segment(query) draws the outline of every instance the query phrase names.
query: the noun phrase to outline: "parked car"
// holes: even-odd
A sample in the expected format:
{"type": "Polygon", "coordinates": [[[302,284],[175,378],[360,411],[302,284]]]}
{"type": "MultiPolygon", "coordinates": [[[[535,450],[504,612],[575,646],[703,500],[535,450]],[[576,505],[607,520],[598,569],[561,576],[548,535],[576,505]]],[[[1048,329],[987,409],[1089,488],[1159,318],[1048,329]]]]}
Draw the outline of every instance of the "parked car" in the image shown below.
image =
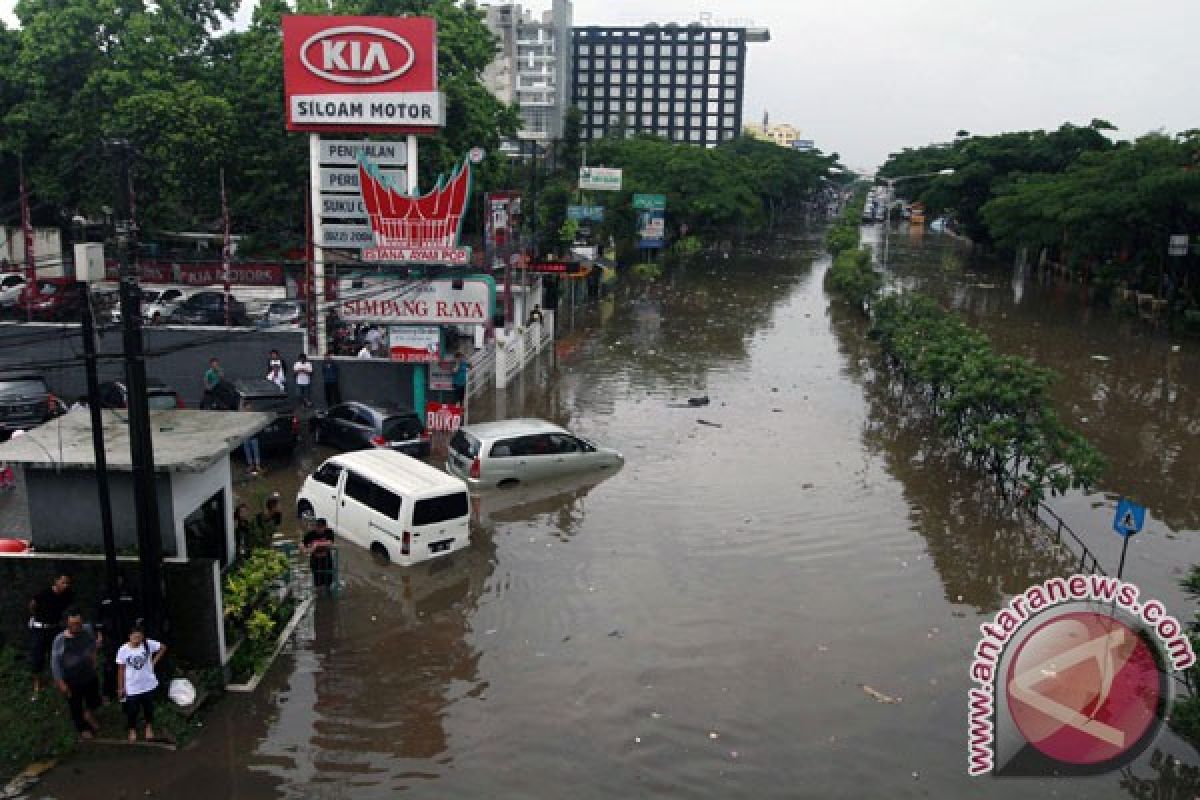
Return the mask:
{"type": "Polygon", "coordinates": [[[620,468],[624,462],[622,454],[615,450],[599,446],[549,422],[536,419],[513,419],[461,427],[451,438],[446,466],[448,472],[465,480],[472,487],[492,486],[507,487],[520,483],[584,470],[620,468]]]}
{"type": "Polygon", "coordinates": [[[384,449],[340,454],[329,459],[304,481],[297,496],[297,513],[303,519],[324,518],[337,535],[369,550],[381,559],[406,566],[453,553],[469,545],[470,500],[466,484],[461,480],[405,455],[384,449]]]}
{"type": "MultiPolygon", "coordinates": [[[[149,410],[171,410],[185,407],[184,403],[175,390],[158,381],[148,380],[146,392],[149,410]]],[[[103,408],[118,409],[128,408],[128,391],[126,385],[123,381],[110,381],[101,384],[99,388],[100,403],[103,408]]]]}
{"type": "Polygon", "coordinates": [[[357,402],[346,402],[332,407],[326,411],[318,411],[310,421],[310,428],[315,442],[327,444],[341,450],[358,450],[372,448],[386,448],[418,458],[428,456],[430,452],[430,441],[420,418],[414,411],[395,407],[379,407],[357,402]]]}
{"type": "Polygon", "coordinates": [[[15,430],[26,430],[37,426],[57,415],[60,405],[50,392],[43,377],[38,373],[17,368],[0,368],[0,438],[8,438],[15,430]]]}
{"type": "Polygon", "coordinates": [[[159,324],[167,321],[178,306],[187,300],[191,292],[186,289],[172,287],[163,289],[149,289],[143,288],[141,294],[141,313],[144,321],[153,324],[159,324]]]}
{"type": "Polygon", "coordinates": [[[261,449],[265,451],[272,450],[291,450],[297,445],[299,430],[299,420],[292,400],[286,391],[264,378],[254,378],[220,382],[212,392],[214,405],[217,410],[276,412],[276,419],[258,434],[261,449]]]}
{"type": "MultiPolygon", "coordinates": [[[[225,293],[220,291],[199,291],[188,298],[174,308],[167,321],[173,323],[184,324],[215,325],[220,326],[226,324],[226,316],[225,293]]],[[[234,297],[230,295],[230,321],[235,325],[245,325],[247,320],[245,305],[234,297]]]]}
{"type": "Polygon", "coordinates": [[[21,274],[9,273],[0,277],[0,308],[6,309],[10,309],[16,306],[26,283],[25,279],[21,274]]]}
{"type": "Polygon", "coordinates": [[[305,307],[302,301],[294,300],[284,300],[270,302],[263,317],[263,327],[298,326],[305,322],[305,307]]]}
{"type": "Polygon", "coordinates": [[[20,295],[16,305],[17,315],[27,315],[36,320],[62,320],[77,315],[80,307],[80,294],[76,287],[76,281],[70,278],[54,277],[37,279],[34,293],[25,292],[20,295]]]}

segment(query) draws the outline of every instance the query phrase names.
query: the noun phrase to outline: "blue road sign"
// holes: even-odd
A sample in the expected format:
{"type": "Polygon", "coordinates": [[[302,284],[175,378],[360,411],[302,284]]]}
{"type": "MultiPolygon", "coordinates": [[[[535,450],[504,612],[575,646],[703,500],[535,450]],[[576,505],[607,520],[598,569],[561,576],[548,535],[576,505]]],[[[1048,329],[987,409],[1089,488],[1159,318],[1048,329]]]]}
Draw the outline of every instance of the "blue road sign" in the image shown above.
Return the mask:
{"type": "Polygon", "coordinates": [[[1128,537],[1140,532],[1143,527],[1145,518],[1145,508],[1123,497],[1118,504],[1113,523],[1113,528],[1116,533],[1124,537],[1128,537]]]}

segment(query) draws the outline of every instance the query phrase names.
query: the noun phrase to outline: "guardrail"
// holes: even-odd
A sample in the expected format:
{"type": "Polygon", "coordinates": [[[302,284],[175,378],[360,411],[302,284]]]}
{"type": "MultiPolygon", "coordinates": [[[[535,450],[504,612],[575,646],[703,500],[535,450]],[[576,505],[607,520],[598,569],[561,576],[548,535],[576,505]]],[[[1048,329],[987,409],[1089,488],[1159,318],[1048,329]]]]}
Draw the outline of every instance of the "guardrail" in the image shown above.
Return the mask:
{"type": "Polygon", "coordinates": [[[1028,510],[1029,515],[1046,530],[1053,533],[1056,544],[1072,549],[1070,544],[1064,540],[1064,533],[1068,541],[1073,541],[1079,547],[1080,557],[1078,571],[1083,573],[1107,575],[1108,574],[1101,566],[1096,556],[1077,533],[1066,524],[1063,518],[1043,503],[1039,501],[1033,508],[1028,510]],[[1050,522],[1043,518],[1043,514],[1049,517],[1050,522]]]}

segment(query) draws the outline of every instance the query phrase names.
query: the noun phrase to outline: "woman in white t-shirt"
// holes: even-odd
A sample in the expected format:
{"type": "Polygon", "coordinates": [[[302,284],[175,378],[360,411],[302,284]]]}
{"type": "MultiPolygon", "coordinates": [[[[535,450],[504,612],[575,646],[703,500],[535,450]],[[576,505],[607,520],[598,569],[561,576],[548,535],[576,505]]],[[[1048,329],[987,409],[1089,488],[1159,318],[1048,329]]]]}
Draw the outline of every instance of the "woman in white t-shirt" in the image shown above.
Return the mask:
{"type": "Polygon", "coordinates": [[[306,354],[301,353],[293,366],[293,372],[301,400],[305,406],[312,407],[311,396],[311,379],[313,371],[313,365],[307,358],[306,354]]]}
{"type": "Polygon", "coordinates": [[[119,649],[116,657],[118,686],[118,697],[126,714],[129,742],[137,742],[136,728],[140,710],[145,722],[145,737],[147,741],[154,739],[153,724],[153,695],[158,686],[155,668],[165,653],[166,646],[155,640],[147,638],[139,625],[130,631],[128,642],[119,649]]]}

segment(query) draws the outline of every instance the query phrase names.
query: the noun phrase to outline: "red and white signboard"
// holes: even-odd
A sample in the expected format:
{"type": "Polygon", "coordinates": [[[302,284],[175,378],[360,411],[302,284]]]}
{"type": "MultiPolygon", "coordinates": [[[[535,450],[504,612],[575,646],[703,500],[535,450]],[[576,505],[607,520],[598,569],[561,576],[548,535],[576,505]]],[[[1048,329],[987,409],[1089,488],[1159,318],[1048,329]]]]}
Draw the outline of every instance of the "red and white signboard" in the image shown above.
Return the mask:
{"type": "Polygon", "coordinates": [[[342,319],[349,322],[369,322],[394,325],[485,324],[491,316],[494,305],[494,284],[482,278],[469,278],[462,280],[435,280],[413,284],[398,284],[394,281],[380,283],[377,292],[365,286],[351,299],[344,299],[339,303],[338,312],[342,319]]]}
{"type": "Polygon", "coordinates": [[[436,363],[440,357],[441,335],[438,326],[389,326],[389,350],[391,360],[404,363],[436,363]]]}
{"type": "Polygon", "coordinates": [[[456,432],[463,423],[464,410],[462,404],[452,403],[442,403],[434,401],[426,401],[426,429],[431,432],[456,432]]]}
{"type": "Polygon", "coordinates": [[[471,169],[469,161],[464,161],[447,180],[439,179],[436,187],[425,195],[411,196],[403,191],[364,156],[358,163],[360,192],[377,247],[363,249],[363,261],[467,265],[471,251],[458,245],[462,225],[471,191],[471,169]]]}
{"type": "Polygon", "coordinates": [[[437,42],[436,21],[429,17],[377,17],[288,15],[283,17],[284,76],[287,130],[322,132],[349,131],[372,131],[432,133],[444,124],[444,100],[438,89],[437,42]]]}

